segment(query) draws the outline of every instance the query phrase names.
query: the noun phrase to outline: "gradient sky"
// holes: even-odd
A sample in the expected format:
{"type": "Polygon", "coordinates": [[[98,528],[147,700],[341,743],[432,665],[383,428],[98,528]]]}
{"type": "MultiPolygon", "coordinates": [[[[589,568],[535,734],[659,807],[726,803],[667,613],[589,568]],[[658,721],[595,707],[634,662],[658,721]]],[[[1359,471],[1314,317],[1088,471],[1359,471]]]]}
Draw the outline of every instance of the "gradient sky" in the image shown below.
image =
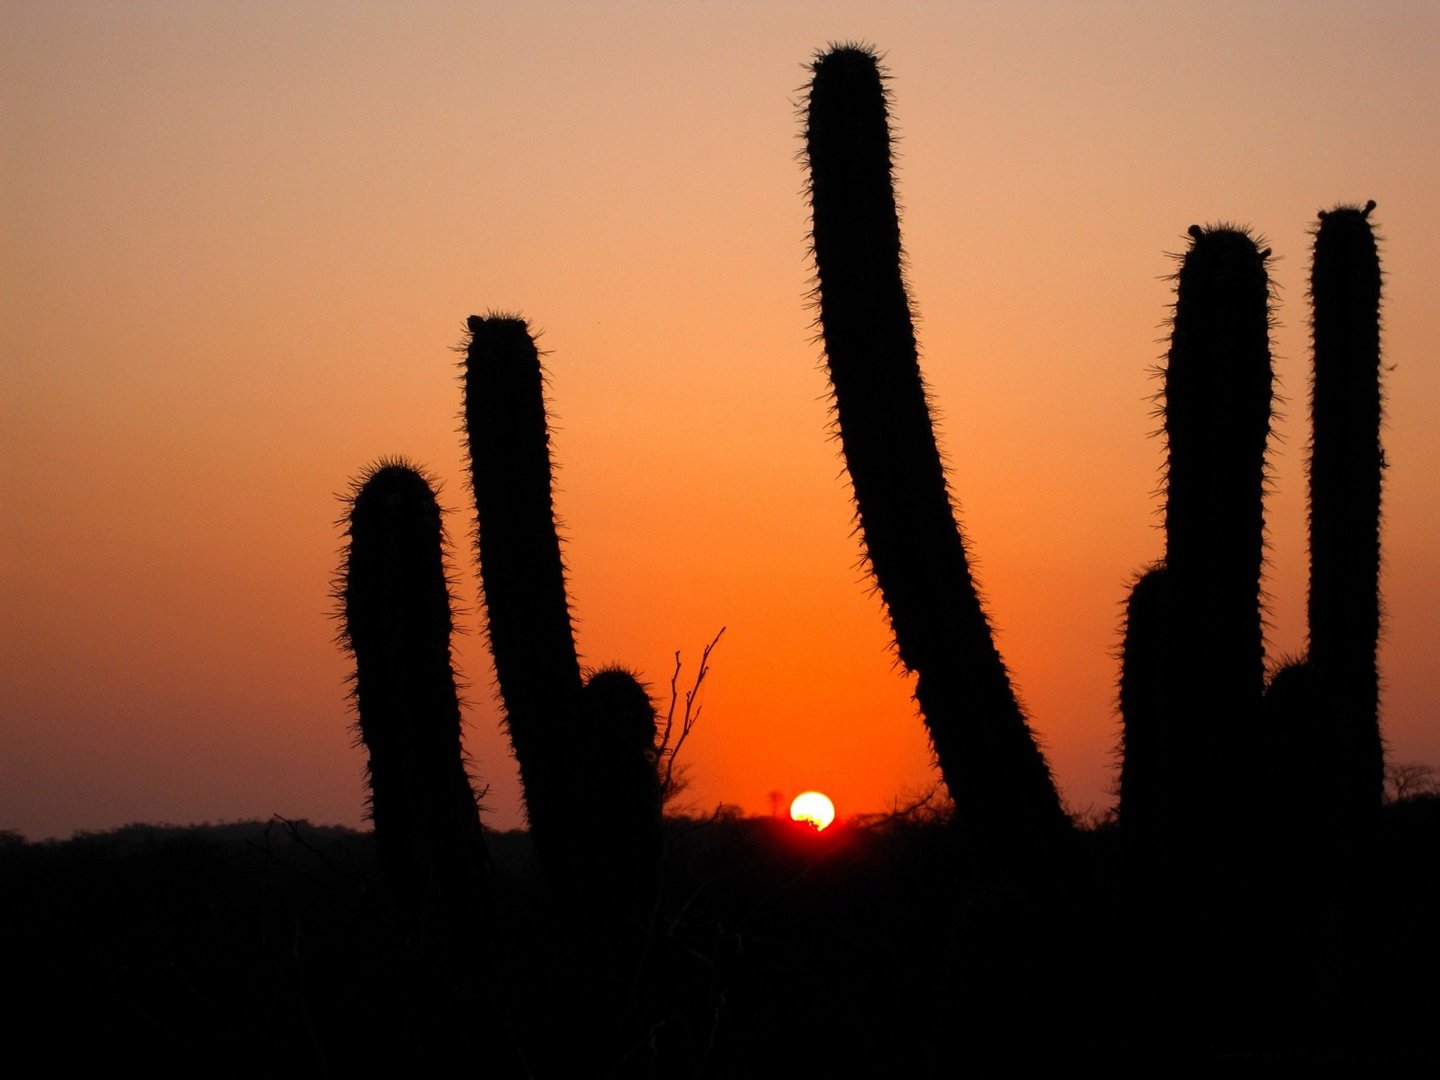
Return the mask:
{"type": "Polygon", "coordinates": [[[1003,652],[1072,810],[1112,804],[1118,623],[1128,577],[1161,552],[1153,367],[1163,352],[1170,274],[1189,224],[1236,220],[1262,231],[1274,249],[1276,369],[1289,402],[1275,428],[1269,521],[1272,658],[1303,649],[1308,235],[1318,208],[1375,198],[1385,272],[1386,450],[1384,729],[1392,760],[1440,763],[1440,581],[1439,506],[1440,282],[1440,8],[1433,3],[350,3],[5,3],[0,6],[0,452],[0,825],[38,838],[138,821],[190,822],[280,815],[359,825],[365,797],[330,592],[340,561],[339,492],[377,456],[408,455],[444,478],[461,612],[455,655],[468,688],[466,743],[494,826],[520,822],[519,795],[479,629],[453,353],[469,313],[519,311],[543,331],[573,606],[587,663],[625,662],[663,692],[678,648],[689,664],[723,624],[700,724],[686,752],[692,805],[769,812],[771,792],[828,791],[843,814],[883,810],[934,782],[927,742],[863,573],[812,320],[797,112],[811,54],[831,40],[867,40],[887,54],[900,146],[899,186],[923,356],[960,512],[1003,652]]]}

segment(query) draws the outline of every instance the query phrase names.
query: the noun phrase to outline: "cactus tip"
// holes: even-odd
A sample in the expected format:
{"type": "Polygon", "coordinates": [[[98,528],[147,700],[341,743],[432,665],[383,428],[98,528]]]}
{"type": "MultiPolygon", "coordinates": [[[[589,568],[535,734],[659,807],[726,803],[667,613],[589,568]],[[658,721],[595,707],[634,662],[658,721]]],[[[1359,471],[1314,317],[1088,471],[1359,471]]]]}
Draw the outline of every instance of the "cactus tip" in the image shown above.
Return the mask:
{"type": "Polygon", "coordinates": [[[876,61],[880,59],[875,46],[863,41],[846,40],[836,42],[832,41],[823,49],[817,50],[814,61],[817,65],[832,57],[851,60],[876,61]]]}

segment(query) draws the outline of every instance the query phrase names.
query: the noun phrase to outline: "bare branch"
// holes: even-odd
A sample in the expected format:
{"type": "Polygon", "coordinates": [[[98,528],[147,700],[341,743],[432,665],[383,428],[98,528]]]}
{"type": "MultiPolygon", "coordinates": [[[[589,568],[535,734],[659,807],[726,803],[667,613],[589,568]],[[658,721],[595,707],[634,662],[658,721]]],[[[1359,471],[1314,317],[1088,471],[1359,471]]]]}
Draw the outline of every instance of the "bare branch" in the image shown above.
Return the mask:
{"type": "Polygon", "coordinates": [[[694,680],[690,688],[683,693],[683,711],[680,711],[681,693],[679,687],[679,679],[682,668],[681,652],[677,650],[675,654],[675,664],[670,680],[670,700],[657,748],[657,755],[664,763],[661,785],[662,803],[672,798],[684,786],[676,771],[676,758],[700,718],[702,709],[699,698],[709,667],[710,656],[725,632],[723,625],[712,640],[704,647],[694,680]],[[679,712],[677,736],[677,712],[679,712]]]}

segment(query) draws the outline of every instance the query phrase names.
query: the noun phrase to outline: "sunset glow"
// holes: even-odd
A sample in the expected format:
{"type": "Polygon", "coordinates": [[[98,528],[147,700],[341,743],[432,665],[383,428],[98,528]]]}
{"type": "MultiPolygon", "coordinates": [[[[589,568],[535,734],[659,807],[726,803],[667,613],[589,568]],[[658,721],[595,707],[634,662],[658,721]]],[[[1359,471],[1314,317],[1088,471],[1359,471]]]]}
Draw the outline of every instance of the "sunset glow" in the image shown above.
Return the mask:
{"type": "Polygon", "coordinates": [[[907,273],[940,450],[998,646],[1070,810],[1113,804],[1120,607],[1130,577],[1164,552],[1156,494],[1164,459],[1153,398],[1176,262],[1191,223],[1248,222],[1274,247],[1274,356],[1283,399],[1268,457],[1266,654],[1273,659],[1305,649],[1309,232],[1320,207],[1375,198],[1385,277],[1382,730],[1392,761],[1440,763],[1440,561],[1434,520],[1440,500],[1439,213],[1437,202],[1440,5],[889,3],[799,1],[782,5],[311,3],[52,3],[6,4],[0,41],[0,352],[0,827],[38,838],[129,823],[283,817],[362,826],[366,797],[332,595],[342,544],[339,492],[377,458],[402,455],[438,478],[448,534],[466,754],[489,829],[524,825],[520,783],[495,696],[473,549],[454,351],[470,314],[515,310],[541,332],[567,585],[582,663],[638,671],[663,709],[678,649],[682,690],[719,627],[699,721],[682,751],[688,806],[768,814],[777,777],[821,777],[850,822],[935,784],[931,749],[862,554],[816,335],[797,103],[814,50],[841,39],[875,42],[890,74],[907,273]]]}
{"type": "Polygon", "coordinates": [[[835,820],[835,808],[833,802],[825,795],[817,791],[806,791],[795,797],[791,804],[790,815],[793,821],[811,826],[817,831],[823,831],[835,820]]]}

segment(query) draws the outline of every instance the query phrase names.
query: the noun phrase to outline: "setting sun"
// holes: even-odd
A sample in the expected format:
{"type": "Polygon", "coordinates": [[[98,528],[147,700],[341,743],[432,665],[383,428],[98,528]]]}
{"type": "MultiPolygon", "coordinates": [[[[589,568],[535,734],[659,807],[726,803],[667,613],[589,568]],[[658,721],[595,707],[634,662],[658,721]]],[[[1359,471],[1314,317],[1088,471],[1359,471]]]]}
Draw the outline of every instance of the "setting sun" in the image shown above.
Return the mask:
{"type": "Polygon", "coordinates": [[[663,696],[680,649],[688,687],[703,646],[727,625],[686,751],[690,804],[771,816],[770,790],[822,778],[849,821],[886,813],[937,782],[932,747],[863,554],[812,306],[799,87],[827,39],[875,42],[889,69],[909,284],[948,483],[1002,655],[1065,803],[1102,811],[1115,801],[1119,607],[1134,573],[1164,554],[1156,494],[1166,450],[1150,415],[1178,251],[1192,222],[1248,221],[1275,247],[1274,371],[1292,406],[1275,417],[1266,526],[1267,651],[1303,654],[1308,634],[1309,263],[1317,208],[1375,198],[1384,245],[1383,735],[1395,763],[1440,763],[1440,694],[1432,648],[1440,629],[1440,545],[1434,544],[1440,397],[1436,168],[1436,5],[1248,5],[1207,20],[1183,6],[858,4],[670,5],[663,20],[641,5],[347,4],[343,31],[328,6],[287,5],[280,19],[233,0],[202,5],[6,4],[0,80],[8,147],[0,177],[0,548],[1,642],[0,827],[38,840],[144,822],[289,818],[366,828],[365,751],[356,747],[330,588],[339,564],[338,490],[378,455],[404,456],[436,476],[452,554],[453,668],[474,689],[462,702],[463,742],[494,830],[524,829],[528,818],[486,638],[454,350],[469,314],[508,309],[542,329],[556,513],[563,523],[565,580],[581,662],[631,669],[663,696]]]}
{"type": "Polygon", "coordinates": [[[790,816],[794,821],[812,826],[818,831],[824,831],[835,819],[835,808],[833,803],[825,794],[815,791],[806,791],[797,796],[791,803],[790,816]]]}

